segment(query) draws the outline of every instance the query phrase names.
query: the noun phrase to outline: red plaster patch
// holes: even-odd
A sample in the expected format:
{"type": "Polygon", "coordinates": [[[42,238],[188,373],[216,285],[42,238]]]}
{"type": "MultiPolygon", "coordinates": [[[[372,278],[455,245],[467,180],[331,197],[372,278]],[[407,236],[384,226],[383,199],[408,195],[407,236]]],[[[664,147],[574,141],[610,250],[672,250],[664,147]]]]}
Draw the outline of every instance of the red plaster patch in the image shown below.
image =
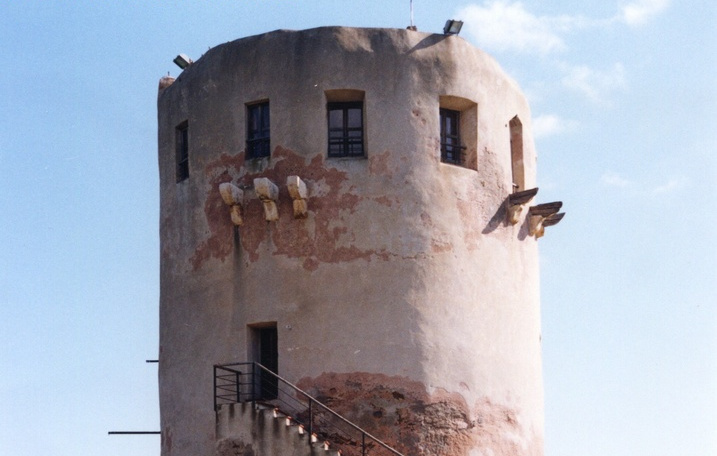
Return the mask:
{"type": "Polygon", "coordinates": [[[436,227],[431,217],[428,213],[424,212],[420,215],[422,222],[427,229],[431,236],[431,253],[440,253],[452,251],[454,247],[452,243],[446,240],[447,236],[439,231],[436,227]]]}
{"type": "Polygon", "coordinates": [[[312,258],[307,258],[303,263],[304,270],[305,269],[309,271],[313,271],[317,270],[319,266],[319,262],[312,258]]]}
{"type": "Polygon", "coordinates": [[[394,200],[386,196],[380,196],[372,199],[377,203],[388,207],[392,207],[393,205],[394,200]]]}
{"type": "Polygon", "coordinates": [[[368,160],[369,160],[369,171],[371,174],[384,176],[388,178],[394,177],[388,164],[389,155],[390,155],[389,151],[384,151],[383,153],[371,155],[368,160]]]}
{"type": "MultiPolygon", "coordinates": [[[[211,177],[205,207],[205,212],[210,229],[209,238],[200,245],[191,260],[195,270],[209,258],[225,259],[232,251],[231,230],[228,209],[222,201],[217,188],[220,183],[230,181],[241,187],[250,187],[255,177],[267,177],[280,188],[278,203],[280,219],[269,224],[263,220],[263,206],[255,196],[249,194],[245,200],[244,213],[245,224],[240,228],[241,245],[251,263],[258,260],[260,245],[270,243],[272,254],[304,259],[304,269],[313,270],[321,263],[333,263],[363,259],[370,260],[371,256],[386,257],[386,252],[360,248],[354,244],[348,228],[349,223],[344,223],[343,217],[354,213],[363,198],[344,188],[348,178],[346,172],[326,166],[323,156],[316,154],[307,164],[307,159],[287,149],[278,147],[272,152],[271,167],[261,172],[251,173],[242,166],[244,162],[243,153],[236,157],[222,156],[207,166],[207,172],[211,177]],[[313,219],[313,230],[309,231],[306,220],[294,220],[292,202],[285,185],[286,178],[291,175],[299,175],[309,186],[309,217],[313,219]],[[312,194],[311,188],[320,183],[328,189],[320,195],[312,194]]],[[[375,162],[378,170],[383,169],[385,157],[375,162]]]]}
{"type": "Polygon", "coordinates": [[[439,240],[435,238],[431,240],[431,249],[432,253],[441,253],[451,251],[453,250],[453,246],[451,243],[439,240]]]}
{"type": "Polygon", "coordinates": [[[233,249],[233,225],[230,220],[229,209],[224,203],[218,189],[220,183],[232,182],[232,175],[240,170],[244,162],[244,152],[234,156],[224,154],[216,161],[207,166],[205,171],[209,184],[204,205],[204,211],[209,229],[209,237],[197,247],[190,260],[194,271],[198,270],[210,257],[224,261],[231,253],[233,249]]]}
{"type": "Polygon", "coordinates": [[[470,191],[470,201],[461,200],[457,200],[457,208],[462,221],[463,233],[464,242],[467,250],[474,250],[479,247],[480,235],[482,231],[479,207],[477,207],[477,196],[474,191],[470,191]]]}

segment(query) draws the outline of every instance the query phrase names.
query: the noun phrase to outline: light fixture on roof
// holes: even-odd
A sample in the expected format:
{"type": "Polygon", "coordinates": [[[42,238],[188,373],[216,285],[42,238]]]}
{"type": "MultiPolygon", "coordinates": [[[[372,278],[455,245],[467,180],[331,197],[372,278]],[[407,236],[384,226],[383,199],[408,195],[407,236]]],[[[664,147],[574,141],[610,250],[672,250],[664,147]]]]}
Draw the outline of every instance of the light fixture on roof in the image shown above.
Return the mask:
{"type": "Polygon", "coordinates": [[[180,54],[172,61],[183,70],[184,69],[188,66],[194,62],[189,58],[189,57],[184,54],[180,54]]]}
{"type": "Polygon", "coordinates": [[[455,35],[459,34],[463,24],[463,22],[461,21],[450,19],[446,23],[443,30],[445,35],[455,35]]]}

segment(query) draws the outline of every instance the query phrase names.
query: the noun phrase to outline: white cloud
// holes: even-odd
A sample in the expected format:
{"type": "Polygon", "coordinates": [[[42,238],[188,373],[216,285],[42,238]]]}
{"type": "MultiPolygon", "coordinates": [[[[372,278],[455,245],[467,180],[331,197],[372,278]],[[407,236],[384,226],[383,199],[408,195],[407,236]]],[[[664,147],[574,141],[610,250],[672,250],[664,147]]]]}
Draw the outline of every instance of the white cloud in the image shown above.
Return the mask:
{"type": "Polygon", "coordinates": [[[557,135],[573,129],[577,126],[577,122],[563,119],[556,115],[550,114],[544,114],[533,118],[532,122],[533,138],[540,138],[557,135]]]}
{"type": "Polygon", "coordinates": [[[653,188],[651,192],[654,195],[659,195],[669,193],[676,190],[681,189],[684,185],[684,179],[678,178],[671,178],[664,184],[653,188]]]}
{"type": "Polygon", "coordinates": [[[634,0],[621,6],[616,14],[611,18],[598,19],[567,15],[549,16],[540,16],[528,11],[520,1],[502,0],[486,0],[479,4],[471,4],[459,10],[456,15],[464,20],[466,33],[473,35],[479,46],[496,51],[509,51],[525,53],[537,52],[544,55],[553,52],[565,50],[567,46],[563,37],[569,31],[591,27],[603,27],[615,22],[621,22],[631,26],[642,25],[669,7],[670,0],[634,0]]]}
{"type": "Polygon", "coordinates": [[[616,19],[620,20],[631,26],[638,26],[644,24],[653,17],[660,13],[668,7],[670,2],[669,0],[638,0],[622,6],[616,19]]]}
{"type": "Polygon", "coordinates": [[[563,68],[566,73],[562,80],[563,85],[582,94],[592,101],[599,104],[608,104],[610,95],[617,91],[622,91],[626,89],[627,85],[624,68],[622,64],[616,63],[610,71],[600,71],[594,70],[585,65],[563,68]]]}
{"type": "Polygon", "coordinates": [[[466,23],[466,31],[474,36],[480,46],[500,51],[535,52],[545,53],[562,50],[566,47],[563,39],[555,32],[559,27],[560,19],[543,16],[537,16],[527,11],[520,2],[510,3],[503,0],[495,0],[481,5],[470,5],[460,10],[458,14],[466,23]]]}
{"type": "Polygon", "coordinates": [[[664,184],[652,187],[639,182],[635,182],[628,179],[615,172],[609,171],[603,174],[600,178],[600,182],[603,186],[625,189],[631,189],[631,191],[641,195],[647,195],[658,196],[665,195],[684,188],[686,184],[686,179],[682,177],[669,178],[664,184]]]}
{"type": "Polygon", "coordinates": [[[617,173],[609,171],[603,174],[600,179],[600,182],[604,185],[612,187],[624,188],[630,186],[632,182],[624,178],[617,173]]]}

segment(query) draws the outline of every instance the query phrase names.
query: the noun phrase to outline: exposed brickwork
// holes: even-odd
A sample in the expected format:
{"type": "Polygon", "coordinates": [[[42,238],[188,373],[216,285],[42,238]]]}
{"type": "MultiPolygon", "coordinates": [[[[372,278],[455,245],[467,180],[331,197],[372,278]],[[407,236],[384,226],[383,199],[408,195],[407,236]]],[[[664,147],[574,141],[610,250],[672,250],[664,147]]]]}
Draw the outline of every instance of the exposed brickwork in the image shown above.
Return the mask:
{"type": "Polygon", "coordinates": [[[524,437],[525,432],[518,423],[516,411],[490,402],[485,399],[474,405],[471,409],[460,394],[440,392],[428,394],[423,384],[401,377],[365,373],[335,374],[323,374],[315,379],[304,378],[298,384],[322,402],[405,454],[420,456],[466,456],[470,454],[482,454],[496,456],[541,455],[542,442],[532,442],[532,436],[524,437]],[[474,453],[479,448],[483,453],[474,453]]]}

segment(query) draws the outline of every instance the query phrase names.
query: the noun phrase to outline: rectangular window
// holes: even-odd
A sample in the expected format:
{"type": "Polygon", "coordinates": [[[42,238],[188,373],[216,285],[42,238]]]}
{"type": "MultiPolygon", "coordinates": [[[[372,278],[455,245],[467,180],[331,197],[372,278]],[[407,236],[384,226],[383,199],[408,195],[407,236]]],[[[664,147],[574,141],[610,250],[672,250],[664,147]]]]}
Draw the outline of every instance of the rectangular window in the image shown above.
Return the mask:
{"type": "Polygon", "coordinates": [[[364,157],[364,149],[363,112],[363,102],[360,101],[356,102],[327,102],[328,129],[328,157],[364,157]]]}
{"type": "Polygon", "coordinates": [[[246,158],[250,159],[270,156],[270,119],[269,102],[263,102],[247,106],[247,136],[246,158]]]}
{"type": "Polygon", "coordinates": [[[188,122],[186,121],[176,127],[175,132],[175,146],[176,168],[176,182],[180,182],[183,181],[189,177],[189,155],[188,132],[188,122]]]}
{"type": "Polygon", "coordinates": [[[440,158],[441,162],[459,166],[468,169],[477,170],[478,154],[478,107],[476,103],[468,99],[451,95],[440,95],[439,101],[440,145],[440,158]]]}
{"type": "Polygon", "coordinates": [[[441,156],[441,161],[447,163],[462,165],[463,161],[462,156],[463,147],[461,145],[461,141],[459,129],[460,121],[460,112],[442,108],[440,110],[440,134],[441,156]]]}

